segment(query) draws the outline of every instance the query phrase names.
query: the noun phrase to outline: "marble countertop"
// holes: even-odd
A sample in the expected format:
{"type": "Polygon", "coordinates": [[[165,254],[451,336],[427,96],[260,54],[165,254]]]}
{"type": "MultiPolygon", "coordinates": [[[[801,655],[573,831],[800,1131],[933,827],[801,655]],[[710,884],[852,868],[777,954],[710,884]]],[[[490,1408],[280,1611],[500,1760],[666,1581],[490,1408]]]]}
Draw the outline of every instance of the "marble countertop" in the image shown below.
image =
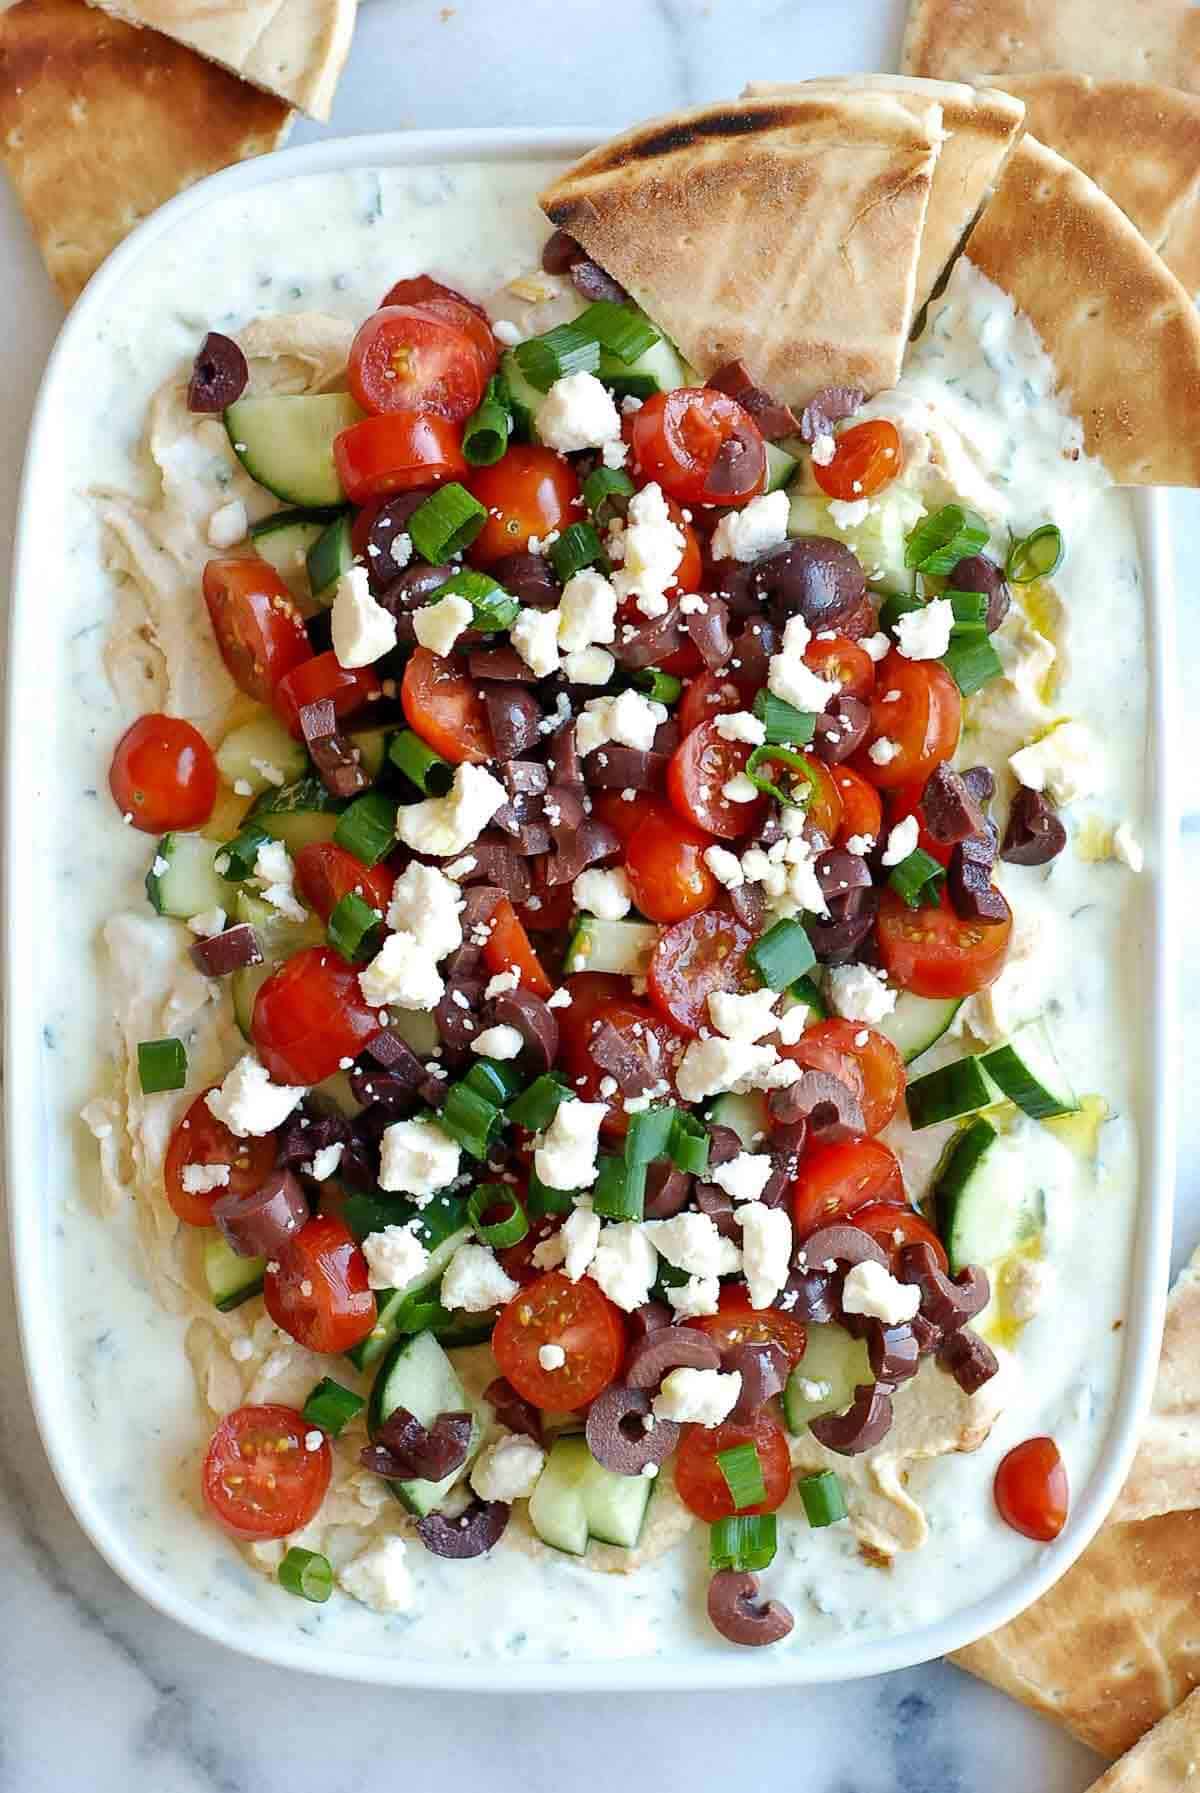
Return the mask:
{"type": "MultiPolygon", "coordinates": [[[[6,1243],[0,1234],[0,1584],[4,1588],[5,1672],[0,1678],[0,1793],[64,1793],[84,1781],[90,1793],[114,1793],[140,1783],[159,1793],[294,1793],[297,1788],[349,1793],[379,1776],[381,1758],[433,1767],[439,1784],[487,1781],[499,1793],[599,1784],[615,1768],[629,1793],[671,1785],[760,1787],[803,1768],[804,1793],[994,1793],[1011,1786],[1036,1786],[1040,1793],[1083,1793],[1100,1770],[1098,1759],[1022,1708],[943,1664],[840,1687],[749,1696],[475,1699],[467,1715],[460,1697],[400,1693],[303,1677],[227,1654],[151,1610],[121,1584],[79,1531],[52,1479],[29,1412],[11,1305],[6,1243]]],[[[614,124],[738,90],[745,80],[895,65],[904,5],[891,0],[495,0],[367,0],[329,132],[481,124],[614,124]]],[[[0,527],[10,540],[26,423],[61,312],[6,187],[0,190],[0,261],[9,302],[0,352],[0,527]]],[[[1200,494],[1172,500],[1180,605],[1180,676],[1187,691],[1200,666],[1186,623],[1193,561],[1200,553],[1200,494]]],[[[1200,1185],[1191,1148],[1200,1145],[1200,1107],[1184,1074],[1176,1263],[1186,1256],[1200,1229],[1200,1185]]],[[[1194,935],[1185,940],[1180,968],[1185,1016],[1200,1012],[1200,955],[1194,935]]],[[[1200,889],[1200,808],[1183,818],[1184,876],[1200,889]]],[[[1200,711],[1184,704],[1182,764],[1200,763],[1200,711]]],[[[325,134],[303,124],[294,143],[325,134]]]]}

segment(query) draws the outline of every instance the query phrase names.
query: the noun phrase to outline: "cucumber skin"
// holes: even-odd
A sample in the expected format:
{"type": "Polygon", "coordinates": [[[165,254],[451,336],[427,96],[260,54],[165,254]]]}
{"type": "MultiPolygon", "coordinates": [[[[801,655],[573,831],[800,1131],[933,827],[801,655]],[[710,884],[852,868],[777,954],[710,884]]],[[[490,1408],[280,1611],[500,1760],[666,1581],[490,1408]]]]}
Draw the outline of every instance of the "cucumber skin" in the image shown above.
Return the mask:
{"type": "Polygon", "coordinates": [[[585,1554],[589,1538],[619,1548],[634,1548],[639,1540],[654,1487],[652,1478],[616,1476],[594,1460],[582,1435],[574,1434],[558,1438],[552,1445],[547,1462],[530,1500],[529,1515],[534,1532],[551,1547],[576,1556],[585,1554]],[[623,1520],[616,1516],[616,1508],[628,1507],[631,1511],[623,1520]],[[578,1502],[578,1513],[570,1510],[578,1502]]]}
{"type": "Polygon", "coordinates": [[[348,393],[241,397],[224,412],[224,424],[234,452],[252,480],[286,502],[307,509],[341,507],[347,501],[332,457],[333,438],[364,416],[348,393]],[[287,418],[293,427],[286,432],[292,453],[274,457],[269,439],[263,456],[263,437],[279,436],[287,418]],[[298,466],[296,442],[302,424],[308,424],[311,440],[303,445],[311,464],[298,466]],[[284,472],[271,464],[278,458],[284,462],[284,472]]]}

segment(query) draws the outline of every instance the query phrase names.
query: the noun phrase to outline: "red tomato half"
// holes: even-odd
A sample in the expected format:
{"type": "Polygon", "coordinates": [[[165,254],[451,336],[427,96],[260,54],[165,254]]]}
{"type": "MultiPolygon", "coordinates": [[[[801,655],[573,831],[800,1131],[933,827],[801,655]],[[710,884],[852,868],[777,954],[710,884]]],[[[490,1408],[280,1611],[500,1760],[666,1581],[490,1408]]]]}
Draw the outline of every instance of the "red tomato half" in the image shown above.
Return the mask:
{"type": "Polygon", "coordinates": [[[528,936],[508,898],[502,898],[493,911],[489,924],[489,935],[483,950],[484,961],[490,972],[498,973],[515,969],[520,973],[521,987],[543,999],[551,994],[554,988],[530,942],[528,936]]]}
{"type": "Polygon", "coordinates": [[[795,1045],[780,1047],[781,1054],[808,1069],[828,1072],[847,1084],[860,1101],[868,1134],[881,1132],[898,1110],[906,1080],[903,1058],[888,1038],[863,1024],[831,1018],[809,1027],[795,1045]]]}
{"type": "MultiPolygon", "coordinates": [[[[803,749],[802,754],[807,766],[810,786],[806,810],[807,821],[831,840],[836,838],[842,824],[842,802],[835,774],[837,768],[828,767],[809,751],[803,749]]],[[[782,768],[777,768],[775,775],[777,783],[782,768]]]]}
{"type": "MultiPolygon", "coordinates": [[[[609,1100],[609,1115],[604,1126],[609,1133],[620,1136],[627,1130],[628,1120],[621,1097],[601,1097],[600,1088],[610,1074],[591,1056],[590,1041],[599,1028],[611,1027],[618,1035],[624,1058],[641,1067],[647,1087],[662,1083],[673,1085],[674,1072],[685,1041],[674,1025],[657,1014],[649,1005],[634,1002],[626,996],[595,1005],[582,1025],[572,1018],[564,1043],[568,1071],[577,1096],[586,1101],[609,1100]]],[[[571,1010],[560,1011],[560,1017],[571,1016],[571,1010]]]]}
{"type": "Polygon", "coordinates": [[[308,1524],[319,1510],[331,1477],[332,1455],[326,1438],[311,1452],[304,1441],[312,1429],[297,1410],[276,1403],[240,1407],[221,1420],[210,1440],[202,1470],[202,1492],[207,1505],[223,1528],[237,1538],[251,1540],[280,1539],[308,1524]]]}
{"type": "Polygon", "coordinates": [[[851,768],[843,765],[835,765],[828,770],[842,807],[841,817],[835,836],[835,845],[844,846],[849,839],[857,837],[878,841],[882,826],[882,802],[876,789],[851,768]]]}
{"type": "Polygon", "coordinates": [[[646,918],[666,924],[694,914],[712,902],[717,894],[716,882],[703,860],[704,851],[713,844],[711,837],[675,813],[667,804],[656,801],[644,807],[637,827],[626,843],[626,868],[636,907],[646,918]]]}
{"type": "Polygon", "coordinates": [[[601,788],[592,794],[592,813],[594,818],[603,822],[616,833],[623,847],[627,847],[646,821],[653,817],[665,815],[674,819],[674,813],[662,797],[638,792],[627,802],[619,790],[601,788]]]}
{"type": "MultiPolygon", "coordinates": [[[[747,707],[747,701],[732,672],[719,673],[706,670],[689,682],[686,686],[676,714],[682,735],[686,736],[703,723],[747,707]]],[[[752,690],[748,696],[752,700],[752,690]]]]}
{"type": "Polygon", "coordinates": [[[744,742],[726,740],[718,731],[714,720],[691,730],[672,757],[667,772],[667,791],[677,811],[700,828],[726,841],[755,832],[766,815],[767,800],[763,796],[747,802],[732,802],[722,794],[725,784],[744,771],[752,749],[744,742]]]}
{"type": "Polygon", "coordinates": [[[264,1304],[274,1322],[302,1345],[315,1352],[331,1353],[348,1351],[371,1331],[377,1318],[375,1297],[369,1286],[367,1264],[360,1247],[342,1220],[325,1213],[314,1216],[279,1251],[278,1260],[268,1264],[264,1276],[264,1304]]]}
{"type": "Polygon", "coordinates": [[[441,317],[455,324],[471,338],[483,363],[486,379],[494,373],[499,357],[499,349],[485,310],[461,293],[425,275],[397,281],[381,302],[380,309],[392,306],[413,306],[426,313],[441,317]]]}
{"type": "Polygon", "coordinates": [[[923,1243],[932,1249],[942,1272],[948,1272],[948,1261],[945,1248],[936,1232],[915,1209],[887,1203],[876,1203],[854,1210],[853,1221],[855,1226],[869,1233],[891,1256],[894,1270],[905,1245],[923,1243]]]}
{"type": "Polygon", "coordinates": [[[734,399],[712,388],[680,388],[651,396],[634,415],[630,432],[634,460],[645,481],[656,481],[666,494],[682,504],[743,505],[765,489],[767,470],[766,446],[760,431],[750,414],[734,399]]]}
{"type": "Polygon", "coordinates": [[[463,477],[468,470],[461,448],[461,428],[440,415],[402,411],[370,416],[342,431],[334,440],[334,459],[340,481],[350,502],[361,505],[400,492],[463,477]]]}
{"type": "Polygon", "coordinates": [[[261,1060],[276,1083],[311,1086],[334,1074],[344,1057],[354,1058],[382,1031],[375,1013],[363,1000],[356,971],[333,949],[312,946],[291,957],[262,984],[255,999],[252,1020],[252,1037],[261,1060]]]}
{"type": "Polygon", "coordinates": [[[854,766],[871,783],[885,790],[917,779],[923,784],[937,765],[951,757],[957,745],[961,723],[961,695],[950,673],[936,660],[911,661],[893,651],[881,663],[871,707],[871,725],[867,742],[854,757],[854,766]],[[870,755],[870,745],[885,739],[899,750],[886,764],[878,764],[870,755]]]}
{"type": "Polygon", "coordinates": [[[907,1205],[899,1163],[892,1152],[876,1140],[863,1138],[817,1147],[803,1155],[792,1195],[793,1218],[797,1234],[801,1239],[816,1228],[851,1217],[859,1208],[879,1201],[907,1205]]]}
{"type": "Polygon", "coordinates": [[[202,591],[217,644],[227,669],[240,690],[260,703],[270,703],[276,686],[284,676],[313,656],[301,613],[280,575],[265,560],[221,559],[207,562],[202,577],[202,591]]]}
{"type": "Polygon", "coordinates": [[[803,1357],[807,1343],[807,1331],[804,1324],[776,1308],[757,1310],[751,1307],[748,1294],[737,1286],[727,1285],[721,1289],[718,1314],[691,1319],[686,1323],[706,1333],[723,1353],[740,1343],[777,1343],[784,1351],[793,1365],[803,1357]]]}
{"type": "Polygon", "coordinates": [[[342,847],[331,841],[309,843],[295,853],[295,883],[305,900],[326,923],[339,900],[350,894],[357,894],[371,907],[386,915],[396,875],[384,864],[368,867],[342,847]]]}
{"type": "Polygon", "coordinates": [[[380,302],[379,309],[395,306],[418,305],[434,300],[452,302],[470,311],[486,324],[487,316],[483,308],[457,290],[445,285],[425,273],[417,276],[402,278],[391,287],[380,302]]]}
{"type": "Polygon", "coordinates": [[[332,700],[337,718],[350,716],[382,695],[380,679],[370,667],[350,670],[342,667],[331,650],[305,661],[281,679],[275,690],[273,704],[276,713],[297,739],[303,738],[299,712],[307,705],[325,699],[332,700]]]}
{"type": "Polygon", "coordinates": [[[813,462],[812,471],[818,486],[831,498],[850,501],[872,496],[898,476],[903,465],[900,437],[895,425],[887,419],[875,419],[849,428],[837,437],[834,457],[826,466],[813,462]]]}
{"type": "Polygon", "coordinates": [[[880,959],[891,983],[923,997],[946,998],[969,996],[994,982],[1004,965],[1012,928],[1011,912],[1000,922],[990,923],[962,920],[956,914],[944,889],[938,906],[910,909],[890,887],[882,891],[877,927],[880,959]]]}
{"type": "Polygon", "coordinates": [[[133,723],[115,747],[108,781],[114,801],[132,826],[149,833],[199,828],[209,819],[216,798],[217,772],[214,757],[202,735],[186,720],[161,714],[146,714],[133,723]]]}
{"type": "Polygon", "coordinates": [[[791,1479],[788,1445],[780,1424],[764,1410],[751,1425],[727,1421],[712,1429],[692,1424],[685,1428],[676,1458],[674,1476],[676,1490],[687,1508],[699,1518],[709,1523],[732,1515],[735,1510],[749,1514],[773,1512],[782,1504],[789,1491],[791,1479]],[[758,1504],[736,1510],[717,1458],[720,1453],[747,1442],[756,1444],[767,1496],[758,1504]]]}
{"type": "Polygon", "coordinates": [[[1049,1542],[1058,1536],[1065,1524],[1069,1508],[1069,1486],[1066,1470],[1057,1446],[1051,1438],[1043,1436],[1029,1439],[1015,1447],[1002,1459],[995,1476],[994,1495],[1000,1515],[1011,1528],[1036,1541],[1049,1542]]]}
{"type": "Polygon", "coordinates": [[[373,313],[361,325],[352,343],[348,365],[348,385],[359,406],[371,413],[405,412],[439,416],[460,424],[479,406],[487,376],[472,336],[452,320],[416,306],[388,306],[373,313]]]}
{"type": "Polygon", "coordinates": [[[502,1373],[521,1396],[543,1410],[572,1410],[586,1405],[616,1378],[624,1353],[625,1337],[620,1313],[593,1282],[585,1278],[574,1284],[563,1275],[552,1271],[526,1286],[501,1311],[491,1339],[491,1348],[502,1373]],[[566,1354],[564,1363],[556,1370],[543,1369],[538,1351],[547,1344],[559,1346],[566,1354]]]}
{"type": "Polygon", "coordinates": [[[917,818],[919,828],[917,845],[944,866],[948,866],[953,850],[953,844],[936,840],[930,835],[926,826],[922,799],[925,786],[924,781],[918,780],[911,784],[898,787],[889,792],[888,810],[889,820],[892,827],[912,814],[917,818]]]}
{"type": "Polygon", "coordinates": [[[468,557],[476,566],[485,567],[511,554],[527,551],[531,536],[542,539],[583,517],[579,481],[572,467],[553,450],[534,444],[514,444],[497,464],[474,470],[468,483],[473,496],[490,512],[486,523],[470,547],[468,557]]]}
{"type": "Polygon", "coordinates": [[[455,764],[464,763],[482,764],[493,759],[495,751],[484,703],[476,682],[470,679],[462,665],[419,646],[414,649],[406,665],[401,690],[401,702],[407,722],[435,752],[455,764]]]}
{"type": "MultiPolygon", "coordinates": [[[[529,1230],[523,1239],[513,1246],[497,1249],[496,1256],[507,1275],[525,1288],[544,1274],[533,1264],[533,1255],[537,1247],[560,1230],[566,1218],[564,1214],[549,1214],[538,1218],[530,1217],[529,1230]]],[[[496,1218],[503,1217],[506,1211],[501,1205],[495,1211],[496,1218]]],[[[493,1215],[489,1212],[484,1217],[489,1224],[493,1215]]]]}
{"type": "Polygon", "coordinates": [[[545,855],[529,861],[534,887],[532,897],[523,903],[516,905],[518,917],[528,933],[551,933],[569,927],[575,911],[573,891],[569,883],[550,885],[547,881],[545,869],[545,855]]]}
{"type": "Polygon", "coordinates": [[[708,1009],[708,996],[715,991],[744,992],[759,983],[746,962],[746,952],[755,935],[730,914],[708,909],[676,923],[660,935],[652,955],[648,974],[649,994],[664,1014],[678,1026],[694,1036],[712,1025],[708,1009]]]}
{"type": "Polygon", "coordinates": [[[239,1139],[209,1111],[205,1101],[207,1091],[196,1099],[172,1133],[164,1163],[165,1192],[172,1211],[185,1223],[196,1226],[213,1226],[212,1205],[218,1197],[229,1193],[249,1195],[260,1187],[275,1166],[276,1143],[274,1134],[239,1139]],[[208,1192],[194,1194],[183,1187],[183,1172],[188,1166],[227,1165],[229,1172],[228,1181],[208,1192]]]}
{"type": "Polygon", "coordinates": [[[829,638],[814,638],[804,652],[804,661],[817,675],[829,681],[837,681],[840,686],[840,695],[868,700],[875,686],[875,665],[870,656],[856,642],[840,635],[829,638]]]}

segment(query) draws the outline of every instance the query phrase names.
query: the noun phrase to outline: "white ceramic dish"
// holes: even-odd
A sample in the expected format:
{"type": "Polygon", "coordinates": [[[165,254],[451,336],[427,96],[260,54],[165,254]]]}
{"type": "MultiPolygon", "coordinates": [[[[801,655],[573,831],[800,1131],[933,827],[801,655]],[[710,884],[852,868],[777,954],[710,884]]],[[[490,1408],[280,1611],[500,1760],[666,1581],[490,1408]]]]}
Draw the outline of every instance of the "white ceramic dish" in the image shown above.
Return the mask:
{"type": "MultiPolygon", "coordinates": [[[[436,1663],[315,1641],[304,1617],[247,1602],[233,1569],[199,1587],[183,1585],[174,1566],[202,1522],[171,1487],[170,1464],[194,1447],[195,1413],[176,1323],[137,1285],[127,1234],[94,1220],[70,1199],[69,1189],[91,1163],[90,1143],[70,1120],[84,1094],[56,1059],[56,1027],[86,1015],[95,977],[92,941],[118,887],[128,893],[129,854],[120,850],[64,859],[66,748],[82,704],[94,737],[90,778],[102,787],[116,715],[99,663],[105,616],[67,616],[53,598],[66,537],[65,470],[75,391],[88,370],[79,353],[121,307],[123,283],[169,233],[196,226],[202,213],[230,198],[296,175],[450,162],[570,159],[591,146],[591,136],[565,131],[467,131],[366,137],[309,146],[230,169],[182,195],[140,227],[95,277],[63,329],[45,376],[29,442],[16,553],[7,678],[5,874],[7,970],[7,1176],[22,1338],[33,1404],[54,1471],[79,1521],[115,1570],[153,1605],[200,1633],[260,1658],[315,1672],[394,1685],[505,1691],[719,1688],[832,1681],[879,1673],[944,1654],[1007,1621],[1060,1577],[1096,1531],[1124,1476],[1152,1387],[1162,1318],[1170,1234],[1174,1128],[1173,851],[1175,832],[1169,773],[1173,607],[1164,503],[1152,492],[1134,499],[1146,589],[1152,716],[1143,834],[1150,849],[1153,928],[1144,942],[1141,1203],[1126,1309],[1124,1366],[1101,1466],[1075,1497],[1064,1535],[1025,1570],[950,1619],[903,1633],[784,1656],[703,1649],[667,1657],[550,1664],[516,1661],[436,1663]],[[131,1401],[146,1393],[130,1366],[105,1364],[107,1290],[137,1306],[154,1357],[150,1386],[163,1416],[154,1428],[167,1472],[131,1459],[116,1478],[100,1475],[87,1438],[91,1377],[129,1376],[131,1401]],[[61,1281],[64,1210],[74,1239],[85,1238],[95,1288],[69,1306],[61,1281]],[[87,1333],[86,1356],[71,1346],[87,1333]]],[[[118,418],[113,427],[139,429],[137,420],[118,418]]]]}

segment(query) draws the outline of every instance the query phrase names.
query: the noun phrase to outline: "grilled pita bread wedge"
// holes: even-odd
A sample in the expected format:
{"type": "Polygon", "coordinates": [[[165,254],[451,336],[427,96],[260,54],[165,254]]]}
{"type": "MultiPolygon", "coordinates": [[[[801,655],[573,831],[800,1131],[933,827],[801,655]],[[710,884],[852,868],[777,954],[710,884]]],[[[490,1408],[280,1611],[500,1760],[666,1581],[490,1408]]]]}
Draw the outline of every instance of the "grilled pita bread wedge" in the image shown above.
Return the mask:
{"type": "Polygon", "coordinates": [[[1022,128],[1023,105],[1011,93],[909,76],[870,74],[792,84],[752,83],[745,88],[742,98],[767,98],[826,90],[875,90],[909,98],[921,111],[931,100],[940,103],[945,137],[935,166],[916,279],[916,307],[918,311],[928,300],[959,247],[1022,128]]]}
{"type": "Polygon", "coordinates": [[[1189,0],[1126,0],[1107,6],[1095,0],[911,0],[901,59],[902,71],[915,75],[974,81],[984,78],[984,71],[996,73],[1068,69],[1100,78],[1150,80],[1200,93],[1200,10],[1189,0]]]}
{"type": "Polygon", "coordinates": [[[968,240],[966,258],[1004,290],[1033,324],[1058,372],[1059,384],[1082,423],[1087,451],[1101,460],[1118,485],[1200,485],[1200,321],[1187,293],[1117,205],[1073,165],[1027,134],[1011,154],[995,193],[968,240]]]}
{"type": "Polygon", "coordinates": [[[136,224],[184,187],[231,163],[278,147],[293,117],[289,108],[153,31],[138,31],[91,9],[80,0],[21,0],[0,13],[0,150],[48,270],[66,304],[70,304],[103,259],[136,224]]]}
{"type": "Polygon", "coordinates": [[[148,26],[193,49],[255,85],[319,119],[328,120],[335,88],[351,44],[358,0],[226,0],[215,6],[211,0],[88,0],[118,18],[137,26],[148,26]]]}
{"type": "Polygon", "coordinates": [[[1165,1717],[1091,1787],[1088,1793],[1178,1793],[1187,1786],[1200,1784],[1200,1691],[1191,1693],[1179,1707],[1165,1717]]]}
{"type": "MultiPolygon", "coordinates": [[[[1113,198],[1192,295],[1200,289],[1200,96],[1150,82],[1107,80],[1066,72],[1002,76],[1002,84],[1025,103],[1027,128],[1040,141],[1076,165],[1113,198]]],[[[945,146],[938,171],[946,163],[951,145],[945,146]]]]}
{"type": "Polygon", "coordinates": [[[931,101],[918,116],[911,103],[885,92],[831,91],[819,94],[706,106],[650,122],[605,144],[581,160],[540,196],[546,214],[626,287],[703,376],[736,357],[745,360],[756,380],[796,407],[830,384],[859,385],[871,393],[895,384],[912,321],[919,254],[932,178],[942,137],[940,107],[931,101]]]}

